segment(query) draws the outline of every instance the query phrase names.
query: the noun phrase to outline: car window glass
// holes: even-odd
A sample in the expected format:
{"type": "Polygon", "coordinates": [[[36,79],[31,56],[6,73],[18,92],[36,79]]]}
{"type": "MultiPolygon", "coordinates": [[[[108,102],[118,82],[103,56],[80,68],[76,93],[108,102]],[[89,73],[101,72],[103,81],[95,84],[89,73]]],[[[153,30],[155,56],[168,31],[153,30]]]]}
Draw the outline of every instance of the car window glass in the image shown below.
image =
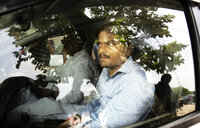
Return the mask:
{"type": "MultiPolygon", "coordinates": [[[[99,44],[96,32],[102,26],[109,24],[114,24],[113,31],[116,31],[120,33],[118,39],[121,43],[133,43],[134,49],[131,55],[134,61],[144,69],[148,81],[155,89],[155,103],[152,110],[145,121],[130,125],[136,126],[145,124],[147,120],[158,116],[160,120],[151,124],[151,126],[162,124],[178,118],[195,111],[195,90],[194,75],[193,58],[190,39],[186,19],[181,7],[178,3],[178,10],[151,6],[141,6],[141,4],[120,5],[112,3],[104,6],[100,3],[94,6],[87,3],[80,5],[82,13],[88,18],[83,24],[81,20],[77,20],[77,17],[82,18],[79,14],[72,18],[69,14],[62,12],[62,9],[46,14],[48,15],[38,13],[45,4],[37,5],[30,8],[23,9],[1,16],[0,19],[2,23],[0,23],[0,57],[1,61],[0,66],[0,83],[2,83],[5,79],[16,76],[25,76],[36,80],[38,75],[54,76],[57,82],[60,82],[59,87],[60,90],[68,90],[68,92],[60,93],[57,99],[61,99],[67,93],[72,89],[72,84],[76,79],[72,77],[63,77],[61,80],[55,72],[55,70],[62,66],[65,62],[64,58],[67,60],[72,57],[67,52],[65,57],[63,51],[64,47],[62,41],[63,39],[72,33],[81,35],[85,30],[85,32],[92,31],[86,34],[87,39],[84,43],[84,47],[91,56],[98,67],[99,74],[103,70],[100,66],[98,51],[99,44]],[[157,87],[162,85],[161,79],[164,74],[168,74],[168,85],[163,91],[163,87],[157,87]],[[166,110],[163,110],[165,97],[169,97],[170,94],[170,100],[167,105],[166,110]],[[54,50],[52,54],[48,46],[47,42],[48,40],[54,50]],[[94,30],[88,27],[88,23],[97,28],[94,30]],[[34,15],[30,18],[31,10],[34,15]],[[35,18],[34,14],[38,14],[35,18]],[[158,100],[160,102],[156,104],[158,100]]],[[[93,84],[84,79],[83,83],[88,86],[85,88],[81,88],[85,94],[84,103],[88,103],[93,100],[99,97],[93,84]]],[[[72,70],[64,70],[60,69],[60,71],[70,74],[74,74],[72,70]]],[[[120,45],[110,42],[109,46],[120,45]]],[[[73,64],[73,70],[79,70],[73,64]]],[[[71,37],[67,42],[74,41],[71,37]]],[[[84,40],[82,36],[80,40],[84,40]]],[[[79,43],[74,43],[74,46],[79,43]]],[[[69,47],[65,49],[71,49],[69,47]]]]}
{"type": "MultiPolygon", "coordinates": [[[[193,59],[190,39],[185,16],[183,11],[164,8],[153,8],[133,6],[116,6],[112,7],[106,6],[101,6],[97,7],[90,7],[85,9],[85,14],[92,19],[96,19],[107,18],[108,22],[116,22],[120,25],[120,22],[127,23],[128,25],[122,28],[129,31],[133,33],[131,38],[135,40],[133,58],[138,63],[145,69],[148,81],[155,86],[157,93],[157,98],[163,102],[168,95],[171,95],[170,102],[167,102],[167,106],[168,112],[160,112],[158,108],[154,109],[154,114],[156,114],[151,117],[161,116],[161,115],[165,118],[160,118],[161,123],[175,118],[180,117],[189,113],[195,111],[195,97],[194,74],[193,59]],[[158,85],[162,85],[161,78],[164,74],[170,74],[171,78],[169,82],[169,88],[171,88],[171,92],[167,93],[168,88],[163,88],[157,89],[158,85]],[[166,115],[169,111],[172,115],[166,115]]],[[[98,51],[98,44],[96,40],[94,43],[92,55],[97,64],[99,64],[98,51]]],[[[165,103],[159,103],[160,106],[165,103]]],[[[132,126],[138,126],[137,124],[132,126]]],[[[152,123],[152,128],[154,125],[152,123]]],[[[141,125],[139,122],[139,126],[141,125]]]]}
{"type": "MultiPolygon", "coordinates": [[[[178,11],[166,9],[161,9],[157,12],[165,15],[165,13],[174,15],[175,17],[173,20],[173,22],[168,24],[169,30],[172,37],[168,38],[158,39],[155,40],[155,42],[162,43],[160,42],[166,43],[167,47],[166,48],[167,54],[169,53],[178,50],[175,46],[169,44],[172,43],[180,43],[181,45],[185,45],[182,50],[178,51],[174,55],[171,59],[169,55],[165,61],[165,65],[172,77],[171,81],[169,84],[172,90],[172,95],[171,99],[174,105],[176,106],[177,116],[182,116],[191,112],[195,110],[195,100],[194,71],[191,46],[186,20],[183,12],[182,11],[178,11]],[[171,67],[171,65],[177,65],[176,68],[171,67]],[[168,62],[172,59],[174,61],[170,62],[168,62]],[[170,52],[168,51],[170,48],[170,52]]],[[[160,80],[162,76],[161,75],[151,71],[148,71],[147,74],[148,79],[153,83],[157,84],[160,80]]],[[[163,55],[165,56],[165,52],[163,55]]]]}

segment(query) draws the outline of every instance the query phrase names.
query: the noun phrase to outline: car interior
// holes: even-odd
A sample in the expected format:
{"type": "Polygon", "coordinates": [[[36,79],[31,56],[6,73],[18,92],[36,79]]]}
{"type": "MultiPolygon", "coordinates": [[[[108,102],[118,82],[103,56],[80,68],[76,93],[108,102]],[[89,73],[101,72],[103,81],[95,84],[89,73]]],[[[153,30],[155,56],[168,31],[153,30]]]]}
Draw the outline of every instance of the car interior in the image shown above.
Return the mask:
{"type": "MultiPolygon", "coordinates": [[[[114,24],[119,26],[113,29],[118,29],[124,37],[121,41],[134,42],[134,49],[132,55],[133,60],[144,68],[148,82],[155,86],[160,82],[163,74],[171,74],[171,80],[169,84],[172,91],[170,95],[170,112],[164,112],[158,98],[155,98],[155,102],[149,115],[144,121],[139,121],[133,124],[126,126],[126,128],[139,127],[146,127],[150,128],[157,127],[190,127],[200,122],[199,103],[200,105],[200,89],[199,85],[200,69],[200,32],[200,14],[200,2],[197,0],[33,0],[29,1],[25,0],[2,0],[0,4],[0,57],[1,61],[0,66],[0,115],[0,123],[2,128],[5,117],[3,115],[12,108],[9,103],[3,104],[7,97],[10,102],[14,99],[15,93],[9,94],[10,90],[18,92],[13,89],[8,90],[4,88],[6,79],[25,76],[23,78],[28,81],[37,80],[39,75],[54,76],[59,84],[59,78],[52,72],[57,68],[66,62],[62,58],[68,59],[70,55],[64,55],[62,44],[63,39],[71,33],[77,34],[84,43],[84,48],[99,67],[99,73],[102,69],[96,59],[98,55],[95,53],[94,48],[97,44],[97,31],[101,26],[114,24]],[[49,40],[52,44],[52,49],[60,51],[52,54],[46,44],[49,40]]],[[[30,125],[34,128],[54,128],[64,120],[57,119],[48,119],[42,122],[35,122],[30,125]]],[[[90,90],[90,95],[87,95],[87,103],[97,96],[91,92],[96,89],[92,87],[85,90],[90,90]]],[[[73,39],[69,39],[68,42],[73,42],[73,39]]],[[[23,124],[19,127],[24,127],[23,124]]]]}

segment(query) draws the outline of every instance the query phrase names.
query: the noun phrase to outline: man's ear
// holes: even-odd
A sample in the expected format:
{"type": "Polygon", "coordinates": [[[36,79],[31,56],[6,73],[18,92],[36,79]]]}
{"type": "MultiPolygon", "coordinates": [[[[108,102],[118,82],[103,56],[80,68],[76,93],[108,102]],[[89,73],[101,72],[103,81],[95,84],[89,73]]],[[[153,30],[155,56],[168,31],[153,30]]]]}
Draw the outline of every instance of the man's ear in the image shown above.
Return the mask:
{"type": "Polygon", "coordinates": [[[134,46],[130,44],[130,45],[127,46],[126,51],[126,55],[127,57],[130,56],[130,55],[132,52],[134,48],[134,46]]]}

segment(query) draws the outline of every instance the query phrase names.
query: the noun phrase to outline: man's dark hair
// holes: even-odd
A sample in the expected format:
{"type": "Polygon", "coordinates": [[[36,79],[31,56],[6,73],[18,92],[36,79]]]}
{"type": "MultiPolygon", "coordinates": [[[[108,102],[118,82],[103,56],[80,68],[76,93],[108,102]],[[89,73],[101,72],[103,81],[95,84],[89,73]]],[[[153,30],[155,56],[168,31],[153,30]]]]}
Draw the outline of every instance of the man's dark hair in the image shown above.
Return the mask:
{"type": "Polygon", "coordinates": [[[172,77],[170,74],[163,74],[161,78],[161,81],[165,80],[169,80],[170,81],[172,77]]]}
{"type": "Polygon", "coordinates": [[[85,43],[86,39],[83,35],[83,33],[82,36],[83,36],[81,39],[81,36],[78,36],[80,35],[75,32],[73,32],[71,33],[65,34],[68,36],[64,36],[62,40],[61,41],[64,46],[65,49],[68,49],[69,45],[73,45],[77,44],[81,50],[82,48],[83,50],[84,41],[85,43]]]}
{"type": "MultiPolygon", "coordinates": [[[[129,44],[128,45],[133,43],[131,42],[130,42],[126,39],[125,38],[127,37],[124,36],[122,31],[118,32],[115,32],[113,29],[113,28],[119,26],[115,24],[107,24],[105,25],[104,25],[98,28],[96,31],[95,36],[97,40],[98,38],[98,37],[101,31],[106,31],[108,33],[113,33],[118,35],[119,37],[120,38],[121,37],[125,39],[123,40],[121,40],[119,41],[125,44],[129,44]]],[[[114,29],[117,30],[117,28],[114,29]]]]}

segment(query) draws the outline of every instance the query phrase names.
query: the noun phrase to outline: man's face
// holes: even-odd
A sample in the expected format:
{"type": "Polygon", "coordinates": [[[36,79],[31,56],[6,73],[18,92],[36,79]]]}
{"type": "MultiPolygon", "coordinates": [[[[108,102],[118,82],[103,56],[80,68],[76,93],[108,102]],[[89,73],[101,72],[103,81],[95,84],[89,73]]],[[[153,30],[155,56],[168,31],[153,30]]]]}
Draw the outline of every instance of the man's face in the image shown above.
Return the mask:
{"type": "Polygon", "coordinates": [[[109,68],[111,69],[116,68],[120,66],[125,62],[127,58],[127,53],[126,55],[127,49],[124,45],[124,44],[119,41],[117,41],[117,35],[110,33],[106,31],[101,31],[98,38],[98,44],[99,48],[98,49],[98,53],[100,61],[101,68],[102,67],[109,68]]]}
{"type": "Polygon", "coordinates": [[[67,44],[66,42],[65,46],[66,44],[65,48],[67,52],[67,55],[68,53],[71,57],[72,56],[77,52],[81,50],[83,46],[83,44],[76,42],[74,43],[67,44]]]}

